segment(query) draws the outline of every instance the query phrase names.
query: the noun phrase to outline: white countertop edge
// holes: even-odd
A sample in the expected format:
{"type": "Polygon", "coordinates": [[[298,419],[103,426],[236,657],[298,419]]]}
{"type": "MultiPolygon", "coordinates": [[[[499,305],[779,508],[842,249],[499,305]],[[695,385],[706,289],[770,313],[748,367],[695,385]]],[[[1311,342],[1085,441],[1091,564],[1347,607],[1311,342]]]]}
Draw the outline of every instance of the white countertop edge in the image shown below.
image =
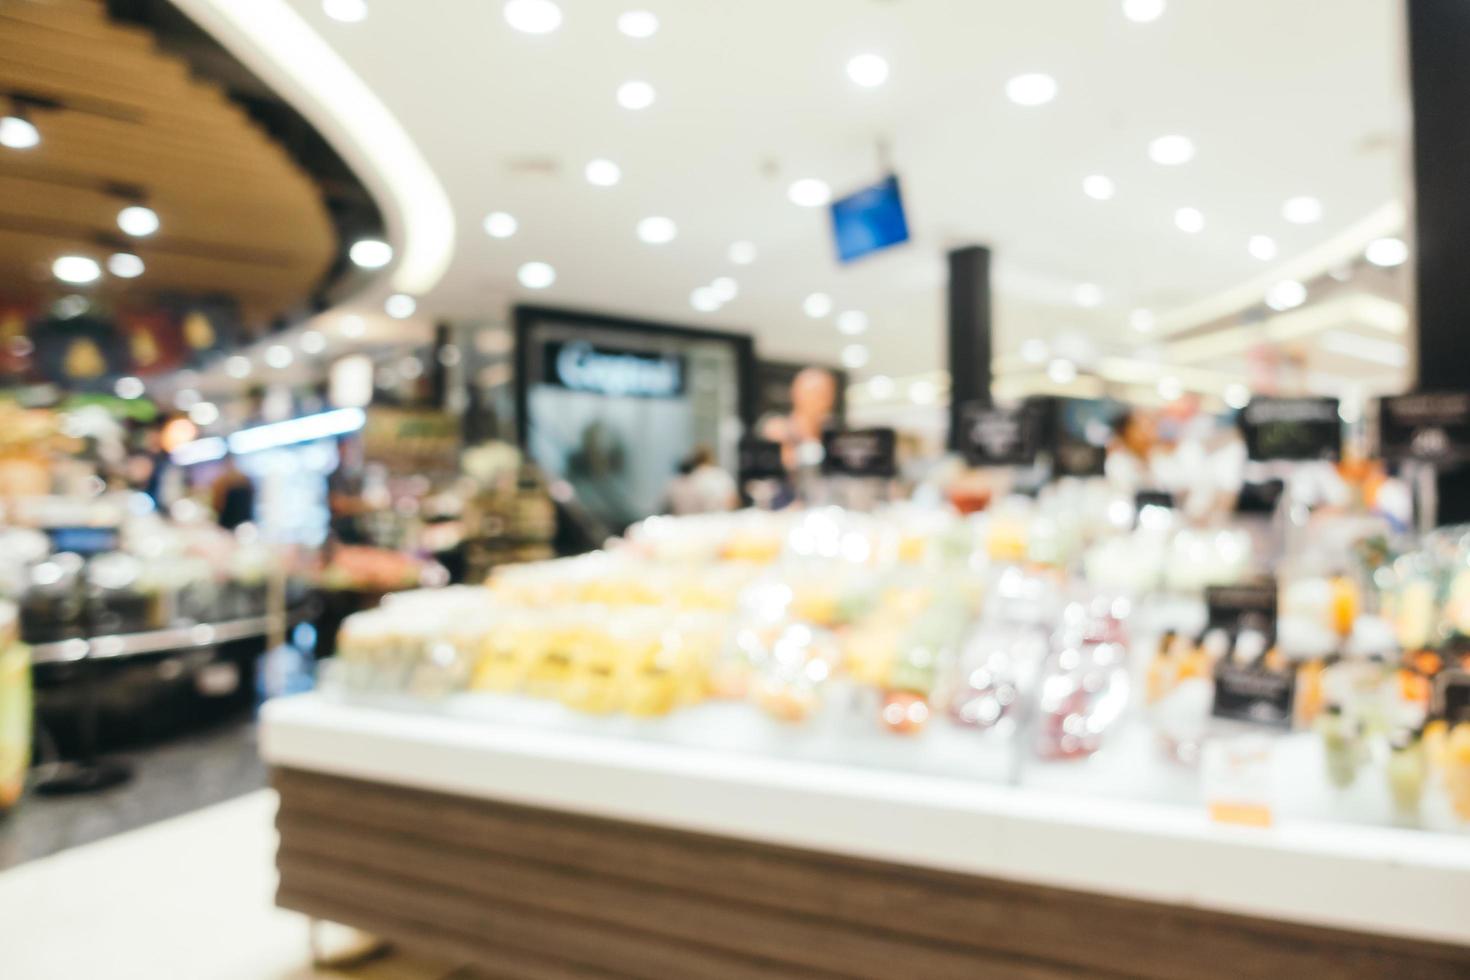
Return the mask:
{"type": "Polygon", "coordinates": [[[837,766],[338,704],[313,694],[270,701],[262,711],[261,752],[270,764],[838,854],[1311,924],[1470,945],[1470,837],[1343,824],[1291,822],[1266,830],[1215,825],[1202,811],[1174,806],[1069,795],[923,775],[837,766]]]}

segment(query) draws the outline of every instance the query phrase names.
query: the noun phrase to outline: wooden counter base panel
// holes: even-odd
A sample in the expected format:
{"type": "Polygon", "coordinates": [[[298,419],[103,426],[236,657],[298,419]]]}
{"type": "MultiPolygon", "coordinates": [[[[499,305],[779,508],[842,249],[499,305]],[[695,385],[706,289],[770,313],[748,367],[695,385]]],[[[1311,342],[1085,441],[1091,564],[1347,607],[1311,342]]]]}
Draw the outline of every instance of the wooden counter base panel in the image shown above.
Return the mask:
{"type": "Polygon", "coordinates": [[[491,976],[526,978],[764,978],[777,977],[932,978],[1188,977],[1271,978],[1287,976],[1462,978],[1470,975],[1470,949],[1277,922],[865,860],[354,780],[294,769],[275,769],[272,779],[280,794],[279,905],[364,929],[412,948],[475,965],[491,976]]]}

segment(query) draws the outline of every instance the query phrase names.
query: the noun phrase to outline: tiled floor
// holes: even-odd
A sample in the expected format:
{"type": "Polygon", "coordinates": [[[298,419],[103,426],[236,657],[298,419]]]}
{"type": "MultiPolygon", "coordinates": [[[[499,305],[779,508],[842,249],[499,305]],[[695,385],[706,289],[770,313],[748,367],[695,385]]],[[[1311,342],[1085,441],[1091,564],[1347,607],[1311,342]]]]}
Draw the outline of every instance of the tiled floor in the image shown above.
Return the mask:
{"type": "MultiPolygon", "coordinates": [[[[0,873],[0,976],[10,980],[303,980],[314,977],[365,980],[466,980],[472,975],[446,966],[389,953],[350,970],[319,970],[311,968],[306,918],[274,907],[274,792],[261,789],[234,800],[32,860],[0,873]]],[[[328,938],[328,951],[342,943],[341,935],[328,938]]]]}

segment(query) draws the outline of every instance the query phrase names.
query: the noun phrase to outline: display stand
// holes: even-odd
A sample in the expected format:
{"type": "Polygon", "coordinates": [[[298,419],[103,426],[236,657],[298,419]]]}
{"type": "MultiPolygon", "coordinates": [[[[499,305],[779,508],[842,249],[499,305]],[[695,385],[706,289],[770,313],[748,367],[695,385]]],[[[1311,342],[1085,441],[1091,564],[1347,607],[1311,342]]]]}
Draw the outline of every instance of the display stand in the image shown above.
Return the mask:
{"type": "Polygon", "coordinates": [[[82,684],[82,709],[78,723],[78,733],[80,750],[78,759],[56,762],[50,774],[34,784],[35,792],[44,795],[70,795],[102,791],[125,783],[133,777],[132,767],[118,760],[99,757],[98,751],[99,695],[98,662],[94,655],[94,643],[79,639],[67,642],[80,645],[76,648],[81,654],[76,661],[82,684]]]}

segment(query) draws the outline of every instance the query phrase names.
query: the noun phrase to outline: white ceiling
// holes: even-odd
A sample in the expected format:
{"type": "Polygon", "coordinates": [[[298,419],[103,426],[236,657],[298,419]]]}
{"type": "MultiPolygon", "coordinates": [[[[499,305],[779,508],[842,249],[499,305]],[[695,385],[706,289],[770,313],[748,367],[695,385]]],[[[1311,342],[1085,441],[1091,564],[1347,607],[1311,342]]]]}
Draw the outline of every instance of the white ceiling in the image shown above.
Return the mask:
{"type": "Polygon", "coordinates": [[[997,353],[1014,352],[1025,338],[1077,329],[1105,344],[1131,342],[1127,312],[1142,305],[1167,314],[1267,272],[1244,248],[1253,233],[1277,238],[1283,262],[1332,238],[1404,193],[1408,125],[1398,1],[1338,0],[1329,5],[1277,0],[1174,0],[1157,23],[1131,24],[1115,0],[628,0],[560,0],[565,24],[549,36],[522,35],[505,24],[498,0],[370,0],[367,20],[347,25],[324,17],[320,0],[289,1],[398,120],[448,194],[456,225],[453,257],[442,280],[419,299],[421,314],[485,317],[523,300],[750,331],[768,356],[835,359],[848,338],[801,313],[802,297],[817,289],[871,316],[869,373],[909,374],[943,366],[944,250],[957,244],[986,243],[996,250],[997,353]],[[840,194],[879,176],[878,139],[883,138],[903,180],[914,242],[844,268],[834,258],[825,209],[803,210],[786,201],[786,186],[797,177],[822,177],[840,194]],[[1005,99],[1006,79],[1034,70],[1054,74],[1061,90],[1053,104],[1025,109],[1005,99]],[[858,90],[843,73],[847,58],[867,50],[887,57],[893,74],[880,90],[858,90]],[[1188,135],[1199,148],[1194,162],[1168,169],[1147,160],[1148,142],[1168,132],[1188,135]],[[720,274],[737,277],[741,295],[715,314],[694,311],[689,293],[720,274]],[[617,13],[634,6],[655,11],[662,27],[651,40],[631,40],[616,31],[617,13]],[[1309,227],[1286,224],[1280,205],[1299,193],[1321,198],[1326,217],[1309,227]],[[619,108],[614,91],[629,78],[652,82],[659,100],[642,113],[619,108]],[[680,229],[672,245],[646,246],[634,234],[640,218],[667,215],[680,229]],[[528,259],[553,263],[558,281],[544,292],[519,288],[514,271],[528,259]],[[616,160],[624,178],[614,189],[590,186],[581,171],[594,156],[616,160]],[[485,236],[480,222],[491,209],[514,213],[521,231],[506,241],[485,236]],[[1113,178],[1118,195],[1106,203],[1084,197],[1080,181],[1092,172],[1113,178]],[[1172,213],[1185,205],[1205,213],[1205,231],[1188,236],[1175,228],[1172,213]],[[750,267],[731,266],[725,250],[737,238],[755,242],[760,258],[750,267]],[[1072,293],[1084,281],[1103,288],[1103,306],[1080,310],[1072,293]]]}

